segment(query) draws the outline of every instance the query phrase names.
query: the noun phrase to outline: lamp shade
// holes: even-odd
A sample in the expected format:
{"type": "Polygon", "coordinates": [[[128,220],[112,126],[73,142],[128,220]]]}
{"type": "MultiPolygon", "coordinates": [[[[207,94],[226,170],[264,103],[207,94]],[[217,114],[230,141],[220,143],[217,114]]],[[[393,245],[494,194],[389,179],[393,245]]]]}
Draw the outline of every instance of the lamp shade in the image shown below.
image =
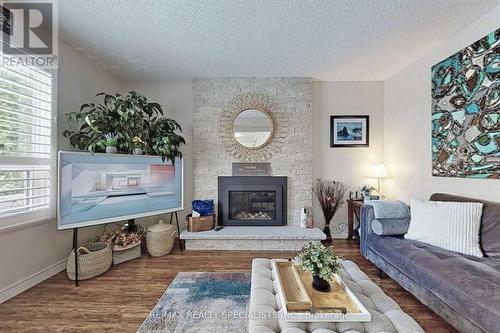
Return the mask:
{"type": "Polygon", "coordinates": [[[367,176],[374,178],[384,178],[388,177],[387,169],[386,168],[384,164],[376,164],[369,167],[369,175],[367,176]]]}

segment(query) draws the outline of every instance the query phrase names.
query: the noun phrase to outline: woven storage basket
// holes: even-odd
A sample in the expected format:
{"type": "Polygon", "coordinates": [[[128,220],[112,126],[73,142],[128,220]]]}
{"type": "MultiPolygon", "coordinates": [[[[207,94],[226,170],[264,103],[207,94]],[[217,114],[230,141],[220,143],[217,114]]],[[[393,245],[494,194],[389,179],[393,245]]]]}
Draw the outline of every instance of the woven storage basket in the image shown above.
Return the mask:
{"type": "Polygon", "coordinates": [[[190,213],[186,218],[186,227],[187,231],[192,232],[196,232],[212,230],[214,228],[215,222],[215,215],[204,216],[196,217],[192,217],[190,213]]]}
{"type": "Polygon", "coordinates": [[[116,245],[112,253],[112,259],[113,265],[115,265],[131,260],[142,257],[141,243],[138,243],[134,245],[123,249],[116,249],[116,245]]]}
{"type": "MultiPolygon", "coordinates": [[[[107,271],[111,267],[112,261],[112,249],[107,243],[101,242],[91,242],[77,249],[78,257],[78,280],[85,280],[99,275],[107,271]]],[[[67,258],[67,273],[70,280],[75,280],[75,252],[73,249],[67,258]]]]}
{"type": "Polygon", "coordinates": [[[159,220],[161,221],[157,224],[152,225],[147,228],[146,241],[147,249],[151,256],[162,256],[170,253],[173,247],[175,239],[176,231],[175,227],[169,224],[163,223],[163,220],[159,220]]]}

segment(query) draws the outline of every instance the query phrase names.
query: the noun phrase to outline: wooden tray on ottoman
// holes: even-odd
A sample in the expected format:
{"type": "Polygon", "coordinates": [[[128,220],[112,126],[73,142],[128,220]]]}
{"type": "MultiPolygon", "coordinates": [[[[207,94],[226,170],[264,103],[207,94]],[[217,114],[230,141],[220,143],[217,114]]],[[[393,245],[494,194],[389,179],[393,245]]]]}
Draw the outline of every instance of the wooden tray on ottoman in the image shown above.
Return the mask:
{"type": "Polygon", "coordinates": [[[312,275],[308,272],[303,271],[299,269],[290,261],[282,259],[276,259],[271,262],[276,275],[278,292],[282,304],[286,321],[319,322],[367,322],[371,321],[371,315],[338,275],[330,283],[332,290],[327,293],[317,291],[312,288],[312,275]]]}

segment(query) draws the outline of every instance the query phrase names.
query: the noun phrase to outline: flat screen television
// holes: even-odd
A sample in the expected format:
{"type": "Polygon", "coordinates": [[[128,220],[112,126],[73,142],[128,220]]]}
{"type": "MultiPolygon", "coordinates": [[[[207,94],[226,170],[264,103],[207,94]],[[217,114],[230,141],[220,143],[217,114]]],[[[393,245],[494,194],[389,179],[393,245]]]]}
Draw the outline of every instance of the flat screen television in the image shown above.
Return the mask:
{"type": "Polygon", "coordinates": [[[183,159],[177,158],[174,165],[168,161],[163,162],[159,156],[107,154],[80,152],[60,151],[58,157],[58,202],[57,213],[58,228],[62,230],[126,220],[178,211],[183,210],[183,159]]]}

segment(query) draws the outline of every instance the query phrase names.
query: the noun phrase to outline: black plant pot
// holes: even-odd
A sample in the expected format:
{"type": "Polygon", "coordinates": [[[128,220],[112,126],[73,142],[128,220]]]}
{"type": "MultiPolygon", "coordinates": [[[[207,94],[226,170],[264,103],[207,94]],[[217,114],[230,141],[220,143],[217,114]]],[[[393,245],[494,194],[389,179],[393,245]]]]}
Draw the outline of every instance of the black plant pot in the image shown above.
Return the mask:
{"type": "Polygon", "coordinates": [[[316,275],[313,275],[312,287],[316,290],[322,292],[329,292],[331,289],[331,287],[328,281],[323,279],[316,275]]]}

